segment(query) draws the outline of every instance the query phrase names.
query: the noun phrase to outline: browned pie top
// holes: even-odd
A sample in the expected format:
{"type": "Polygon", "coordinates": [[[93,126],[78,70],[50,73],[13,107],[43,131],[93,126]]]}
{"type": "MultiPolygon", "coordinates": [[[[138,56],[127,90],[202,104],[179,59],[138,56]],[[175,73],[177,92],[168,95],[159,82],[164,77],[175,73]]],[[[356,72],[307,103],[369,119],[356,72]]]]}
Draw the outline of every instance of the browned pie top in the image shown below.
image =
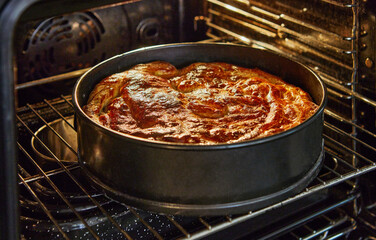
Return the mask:
{"type": "Polygon", "coordinates": [[[249,69],[225,63],[194,63],[179,70],[167,62],[156,61],[149,63],[136,65],[129,70],[109,76],[98,83],[90,95],[84,110],[95,121],[105,126],[118,131],[147,139],[171,142],[209,144],[238,142],[267,136],[284,131],[298,125],[311,116],[318,108],[309,95],[301,89],[285,82],[280,78],[257,69],[249,69]]]}

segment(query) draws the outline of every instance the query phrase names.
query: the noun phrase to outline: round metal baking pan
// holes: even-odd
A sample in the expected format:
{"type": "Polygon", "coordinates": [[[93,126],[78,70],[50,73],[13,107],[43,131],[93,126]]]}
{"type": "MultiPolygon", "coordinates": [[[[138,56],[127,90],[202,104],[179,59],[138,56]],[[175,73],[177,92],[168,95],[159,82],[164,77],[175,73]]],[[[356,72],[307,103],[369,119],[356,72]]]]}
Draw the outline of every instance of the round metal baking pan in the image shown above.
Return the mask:
{"type": "Polygon", "coordinates": [[[236,202],[205,204],[183,204],[167,202],[162,202],[136,197],[117,190],[104,183],[83,166],[83,171],[87,176],[94,183],[95,187],[105,192],[105,195],[111,198],[138,208],[155,212],[167,214],[191,216],[227,215],[237,213],[244,213],[260,209],[269,205],[274,204],[302,191],[317,175],[322,166],[324,153],[323,150],[319,157],[311,169],[302,178],[285,188],[264,196],[236,202]]]}
{"type": "Polygon", "coordinates": [[[211,215],[239,213],[275,203],[291,196],[302,190],[312,180],[319,169],[323,151],[322,141],[323,113],[326,102],[326,90],[320,78],[306,66],[268,51],[234,44],[206,43],[186,43],[165,45],[143,48],[116,56],[97,65],[82,76],[76,84],[73,94],[73,103],[75,107],[78,138],[79,161],[84,170],[97,186],[113,198],[137,207],[162,213],[189,215],[211,215]],[[218,61],[230,63],[245,67],[255,67],[280,77],[287,82],[300,87],[310,94],[319,107],[316,113],[300,125],[281,133],[260,139],[229,144],[201,145],[163,142],[153,141],[117,132],[97,124],[84,113],[82,109],[95,85],[106,76],[125,70],[137,64],[156,60],[168,61],[179,68],[194,62],[211,62],[218,61]]]}
{"type": "MultiPolygon", "coordinates": [[[[53,152],[55,156],[63,162],[70,163],[77,162],[77,157],[76,153],[71,150],[62,140],[63,138],[76,152],[77,148],[77,140],[76,131],[71,127],[73,124],[73,116],[65,118],[68,122],[66,122],[62,119],[58,119],[47,124],[60,135],[62,139],[57,135],[46,125],[44,125],[35,132],[35,135],[53,152]],[[68,125],[71,124],[71,126],[68,125]]],[[[48,152],[36,138],[32,136],[31,143],[32,148],[38,157],[41,161],[45,161],[56,162],[54,158],[50,156],[48,152]]]]}

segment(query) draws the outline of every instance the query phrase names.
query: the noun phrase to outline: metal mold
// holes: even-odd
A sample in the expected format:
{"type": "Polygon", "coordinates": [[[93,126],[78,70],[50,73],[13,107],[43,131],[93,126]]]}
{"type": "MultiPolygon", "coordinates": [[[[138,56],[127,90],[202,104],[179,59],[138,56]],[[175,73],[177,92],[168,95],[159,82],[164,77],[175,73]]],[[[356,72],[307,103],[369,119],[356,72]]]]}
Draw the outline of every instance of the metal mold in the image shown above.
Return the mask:
{"type": "Polygon", "coordinates": [[[113,198],[141,208],[163,213],[189,215],[213,215],[238,213],[256,209],[280,201],[301,191],[313,178],[319,169],[323,151],[322,141],[323,111],[326,101],[326,93],[324,85],[316,74],[303,65],[267,51],[234,44],[199,44],[187,43],[156,46],[133,51],[117,56],[98,65],[82,76],[76,84],[73,94],[73,102],[76,110],[79,154],[79,161],[87,174],[101,189],[113,198]],[[124,70],[135,64],[163,59],[179,67],[198,61],[223,61],[247,67],[256,67],[281,77],[286,81],[300,87],[309,92],[319,108],[315,114],[300,125],[287,131],[265,138],[231,144],[205,145],[180,144],[152,141],[120,133],[99,125],[85,115],[82,109],[90,92],[99,81],[110,74],[124,70]]]}
{"type": "Polygon", "coordinates": [[[55,156],[63,162],[74,163],[72,162],[77,162],[77,154],[69,148],[71,148],[77,152],[77,142],[76,131],[71,127],[73,124],[73,117],[67,118],[68,123],[61,119],[56,120],[48,124],[52,129],[52,131],[47,125],[43,126],[35,132],[36,137],[32,137],[31,142],[32,148],[41,161],[56,161],[36,138],[37,137],[52,151],[55,156]],[[53,131],[54,130],[60,135],[60,137],[53,131]],[[64,143],[66,140],[67,144],[64,143]],[[66,145],[69,144],[69,147],[66,145]]]}

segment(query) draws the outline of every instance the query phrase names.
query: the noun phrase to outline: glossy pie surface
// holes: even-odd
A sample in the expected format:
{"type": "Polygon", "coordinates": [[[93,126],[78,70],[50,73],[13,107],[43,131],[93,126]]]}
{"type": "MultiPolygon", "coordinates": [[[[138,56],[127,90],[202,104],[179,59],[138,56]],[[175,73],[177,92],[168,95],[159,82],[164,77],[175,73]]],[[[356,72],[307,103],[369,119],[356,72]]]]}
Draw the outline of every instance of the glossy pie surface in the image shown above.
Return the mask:
{"type": "Polygon", "coordinates": [[[111,129],[128,134],[152,140],[171,142],[201,144],[210,144],[231,143],[255,139],[272,135],[287,130],[300,124],[314,114],[318,107],[311,99],[308,93],[299,88],[285,82],[278,77],[257,69],[245,68],[226,63],[217,62],[205,63],[194,63],[179,70],[168,62],[157,61],[152,63],[139,64],[126,71],[108,76],[95,86],[84,109],[87,115],[100,124],[111,129]]]}

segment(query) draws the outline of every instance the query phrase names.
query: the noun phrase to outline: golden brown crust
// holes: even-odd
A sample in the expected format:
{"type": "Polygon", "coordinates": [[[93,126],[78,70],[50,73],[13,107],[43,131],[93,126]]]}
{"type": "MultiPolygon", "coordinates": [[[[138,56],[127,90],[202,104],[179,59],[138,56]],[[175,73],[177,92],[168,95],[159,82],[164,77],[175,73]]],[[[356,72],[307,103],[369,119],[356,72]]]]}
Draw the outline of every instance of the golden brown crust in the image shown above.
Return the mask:
{"type": "Polygon", "coordinates": [[[298,125],[311,116],[317,110],[317,105],[313,103],[308,93],[299,88],[286,83],[282,79],[258,69],[248,69],[225,63],[194,63],[179,70],[169,63],[158,61],[149,63],[137,65],[127,71],[109,76],[97,84],[90,96],[84,111],[97,122],[112,129],[129,134],[153,140],[174,142],[208,144],[236,142],[269,136],[286,130],[298,125]]]}

